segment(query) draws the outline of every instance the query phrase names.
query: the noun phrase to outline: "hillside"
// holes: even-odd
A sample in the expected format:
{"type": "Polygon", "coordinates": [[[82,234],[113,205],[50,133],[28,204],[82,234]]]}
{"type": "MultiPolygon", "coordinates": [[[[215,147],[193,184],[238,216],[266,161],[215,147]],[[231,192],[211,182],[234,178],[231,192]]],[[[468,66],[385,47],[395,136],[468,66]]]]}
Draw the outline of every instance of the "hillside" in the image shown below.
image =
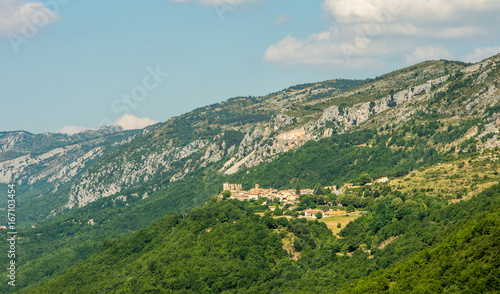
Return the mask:
{"type": "Polygon", "coordinates": [[[443,236],[436,236],[433,244],[407,260],[375,273],[368,278],[357,281],[355,285],[342,293],[444,293],[449,292],[472,293],[498,293],[500,286],[500,258],[498,254],[500,239],[500,209],[499,196],[500,191],[496,185],[495,189],[486,190],[480,197],[491,197],[491,204],[481,207],[485,210],[459,220],[457,225],[452,226],[443,236]]]}
{"type": "Polygon", "coordinates": [[[135,131],[124,131],[119,127],[104,127],[96,131],[89,130],[78,134],[72,135],[57,133],[33,134],[26,132],[6,132],[0,133],[0,184],[7,184],[14,181],[18,184],[18,207],[24,211],[18,218],[20,227],[28,227],[55,213],[57,209],[66,203],[73,179],[102,156],[118,146],[128,142],[139,132],[135,131]]]}
{"type": "MultiPolygon", "coordinates": [[[[222,181],[242,183],[246,189],[257,183],[264,187],[283,188],[312,188],[317,184],[328,185],[355,182],[364,171],[372,178],[387,176],[396,178],[390,183],[391,190],[405,203],[404,194],[417,195],[426,208],[440,208],[463,199],[470,199],[499,180],[494,172],[498,161],[479,158],[486,156],[499,157],[494,148],[500,144],[498,138],[500,124],[498,80],[500,55],[476,64],[471,65],[447,61],[429,61],[369,80],[361,81],[339,80],[300,85],[261,97],[241,97],[201,108],[135,133],[118,132],[114,135],[101,137],[103,152],[87,161],[53,195],[53,184],[59,183],[42,176],[39,181],[45,185],[33,186],[24,207],[33,214],[23,222],[24,229],[20,231],[19,248],[23,251],[19,258],[20,288],[37,285],[62,274],[97,252],[106,239],[121,239],[153,224],[169,213],[189,212],[193,207],[202,207],[220,190],[222,181]],[[43,191],[48,194],[36,198],[43,191]],[[439,174],[449,172],[445,178],[439,174]]],[[[344,204],[377,211],[375,198],[362,197],[368,188],[362,188],[338,200],[344,204]]],[[[367,233],[371,239],[352,239],[354,243],[342,243],[341,248],[354,249],[363,244],[379,243],[385,239],[367,233]]],[[[70,164],[61,162],[59,166],[40,162],[31,168],[51,168],[56,171],[70,164]]],[[[381,265],[372,265],[354,276],[365,276],[381,265]]],[[[393,218],[388,214],[375,225],[378,229],[393,218]]],[[[400,258],[391,255],[384,263],[384,268],[400,258]]],[[[36,154],[36,150],[23,147],[16,151],[36,154]]],[[[55,139],[44,151],[60,147],[55,139]]],[[[407,209],[420,209],[411,200],[407,209]]],[[[411,248],[403,252],[416,252],[420,247],[411,248]]],[[[338,278],[344,282],[349,283],[351,278],[338,278]]],[[[89,140],[89,146],[95,146],[97,141],[89,140]]],[[[4,158],[19,158],[15,153],[4,158]]],[[[2,292],[13,291],[9,288],[0,288],[2,292]]],[[[387,188],[379,193],[388,195],[387,188]]],[[[27,181],[19,177],[18,184],[27,181]]]]}
{"type": "Polygon", "coordinates": [[[391,148],[419,146],[433,147],[442,151],[467,147],[466,139],[483,138],[486,146],[497,146],[498,123],[495,108],[499,95],[497,87],[499,71],[497,65],[499,57],[497,56],[477,64],[468,66],[458,63],[443,61],[427,62],[379,77],[355,88],[340,93],[332,92],[331,82],[290,88],[264,97],[235,98],[219,104],[209,106],[170,120],[136,139],[99,161],[73,184],[67,207],[83,206],[99,198],[119,193],[124,189],[147,183],[152,189],[162,189],[172,183],[197,174],[207,167],[226,176],[276,159],[281,154],[301,146],[308,142],[330,137],[336,133],[345,133],[359,128],[378,131],[376,144],[381,145],[382,141],[391,148]]]}
{"type": "Polygon", "coordinates": [[[260,217],[252,213],[252,204],[233,200],[211,203],[201,209],[195,209],[186,214],[171,214],[151,227],[119,241],[107,240],[99,252],[82,264],[72,269],[67,273],[36,288],[21,293],[143,293],[168,293],[173,291],[188,293],[330,293],[345,289],[345,293],[389,292],[398,293],[416,291],[420,293],[449,291],[497,292],[500,288],[498,272],[500,185],[496,184],[470,200],[447,206],[438,198],[418,193],[404,195],[403,205],[394,205],[394,194],[381,195],[368,208],[370,212],[347,226],[341,233],[342,239],[336,239],[322,222],[300,219],[272,218],[268,216],[260,217]],[[300,259],[294,261],[292,252],[285,250],[284,241],[293,238],[293,251],[299,252],[300,259]],[[352,255],[336,254],[351,251],[352,255]],[[380,243],[388,244],[381,248],[380,243]]]}

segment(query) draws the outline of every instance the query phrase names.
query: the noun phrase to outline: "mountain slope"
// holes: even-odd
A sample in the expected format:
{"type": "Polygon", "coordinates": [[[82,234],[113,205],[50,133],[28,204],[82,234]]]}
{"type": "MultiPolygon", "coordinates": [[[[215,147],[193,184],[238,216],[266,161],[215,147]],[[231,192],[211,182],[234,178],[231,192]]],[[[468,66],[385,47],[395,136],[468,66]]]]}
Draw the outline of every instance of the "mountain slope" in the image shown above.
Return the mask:
{"type": "Polygon", "coordinates": [[[355,286],[342,293],[448,293],[452,292],[469,293],[497,293],[500,289],[500,258],[498,254],[500,239],[500,210],[499,201],[500,191],[497,185],[496,190],[488,189],[485,193],[496,193],[492,204],[484,208],[486,212],[479,213],[468,219],[461,220],[459,224],[448,230],[446,235],[439,238],[437,244],[423,250],[414,256],[385,270],[377,272],[368,278],[357,281],[355,286]]]}
{"type": "Polygon", "coordinates": [[[58,133],[38,134],[34,135],[26,132],[8,132],[0,134],[0,183],[5,184],[15,181],[18,185],[18,208],[24,212],[19,217],[18,221],[21,227],[29,226],[42,220],[53,213],[67,201],[68,193],[74,178],[99,158],[117,146],[129,142],[138,131],[124,131],[118,127],[104,127],[96,131],[86,131],[72,136],[58,133]]]}
{"type": "Polygon", "coordinates": [[[336,239],[324,224],[316,221],[277,219],[253,215],[251,204],[235,201],[212,204],[184,215],[176,214],[167,216],[153,226],[120,241],[107,241],[98,253],[81,265],[61,276],[25,293],[95,293],[103,291],[110,293],[138,293],[180,291],[186,293],[329,293],[344,289],[348,293],[384,292],[392,288],[394,293],[415,291],[468,290],[481,293],[500,290],[498,275],[498,225],[500,209],[500,185],[495,185],[469,201],[447,206],[438,199],[431,200],[432,205],[417,208],[413,203],[429,201],[424,195],[408,195],[406,201],[415,208],[402,214],[398,211],[405,208],[388,204],[395,198],[388,193],[370,206],[370,212],[342,230],[342,239],[336,239]],[[286,238],[294,238],[293,243],[304,242],[303,248],[294,247],[302,256],[296,262],[284,248],[286,238]],[[351,257],[337,255],[341,248],[354,252],[351,257]],[[378,244],[394,235],[393,241],[383,249],[378,244]],[[363,245],[359,243],[379,239],[377,243],[363,245]],[[367,275],[371,276],[361,283],[355,281],[367,275]],[[345,289],[352,282],[358,285],[353,289],[345,289]]]}
{"type": "MultiPolygon", "coordinates": [[[[280,154],[303,145],[307,142],[358,128],[378,129],[393,126],[412,120],[414,125],[426,121],[419,121],[422,115],[434,114],[442,130],[455,126],[460,115],[479,119],[470,126],[484,125],[476,135],[482,136],[498,132],[498,124],[495,111],[486,111],[497,103],[499,95],[497,87],[499,76],[498,61],[500,57],[496,56],[481,63],[469,66],[458,63],[443,61],[426,62],[378,78],[351,90],[340,93],[331,93],[330,83],[289,89],[263,97],[235,98],[222,103],[198,109],[180,117],[172,119],[113,153],[98,163],[73,185],[67,207],[82,206],[98,198],[118,193],[123,189],[140,185],[145,182],[156,189],[166,188],[171,183],[182,179],[208,166],[212,166],[222,173],[229,175],[274,159],[280,154]],[[326,97],[314,99],[321,91],[326,97]],[[465,88],[469,83],[473,86],[465,88]]],[[[447,144],[457,144],[466,134],[460,134],[447,144]]],[[[485,143],[492,145],[498,145],[496,137],[485,143]]]]}
{"type": "MultiPolygon", "coordinates": [[[[157,189],[165,188],[171,183],[175,182],[208,166],[216,166],[218,170],[223,171],[232,165],[234,171],[243,163],[236,162],[254,157],[253,164],[257,164],[272,155],[264,152],[259,143],[271,134],[270,121],[276,121],[277,128],[292,123],[279,115],[283,108],[292,103],[318,99],[318,97],[331,95],[361,85],[363,81],[341,80],[334,80],[325,82],[295,86],[280,92],[261,97],[239,97],[230,99],[224,102],[200,108],[181,116],[171,119],[139,137],[130,143],[117,150],[96,164],[73,185],[67,207],[83,206],[99,198],[118,193],[123,189],[133,187],[148,182],[150,187],[157,189]]],[[[285,138],[273,155],[290,150],[285,138]]]]}
{"type": "MultiPolygon", "coordinates": [[[[167,213],[188,211],[192,208],[201,206],[218,192],[223,181],[230,181],[244,184],[246,188],[258,183],[265,187],[282,188],[311,188],[318,183],[325,185],[340,184],[356,179],[362,172],[368,172],[371,177],[404,175],[419,167],[423,167],[490,147],[498,146],[498,129],[500,125],[498,80],[500,55],[474,65],[443,61],[427,62],[361,83],[343,80],[301,85],[262,97],[235,98],[219,104],[205,107],[149,128],[135,135],[134,139],[115,146],[97,160],[91,162],[65,186],[67,192],[51,203],[47,197],[40,200],[39,205],[45,204],[47,213],[55,209],[56,216],[41,222],[23,223],[37,228],[21,230],[20,248],[26,248],[26,253],[21,255],[19,273],[28,273],[19,286],[29,286],[61,274],[96,252],[106,238],[122,238],[152,224],[167,213]],[[341,93],[331,87],[339,83],[345,88],[358,87],[341,93]]],[[[365,202],[349,198],[353,205],[366,206],[365,202]]],[[[474,195],[480,191],[471,187],[467,192],[474,195]]]]}

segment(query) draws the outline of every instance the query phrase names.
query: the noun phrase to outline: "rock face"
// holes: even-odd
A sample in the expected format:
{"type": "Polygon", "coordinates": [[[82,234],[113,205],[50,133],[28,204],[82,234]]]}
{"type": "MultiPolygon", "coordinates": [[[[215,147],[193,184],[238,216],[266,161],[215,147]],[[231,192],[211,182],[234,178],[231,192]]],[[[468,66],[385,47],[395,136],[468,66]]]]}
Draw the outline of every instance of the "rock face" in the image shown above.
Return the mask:
{"type": "MultiPolygon", "coordinates": [[[[457,79],[464,80],[470,77],[477,87],[465,103],[450,106],[443,102],[432,106],[435,111],[442,113],[475,111],[484,114],[487,107],[498,105],[500,95],[497,89],[499,70],[497,66],[499,59],[498,55],[489,61],[467,67],[440,61],[426,63],[378,78],[354,89],[343,92],[334,92],[331,83],[317,83],[288,89],[262,97],[234,98],[219,104],[204,107],[151,128],[137,135],[134,139],[130,136],[115,140],[111,152],[105,145],[86,148],[77,144],[69,144],[37,155],[29,154],[7,159],[0,163],[0,180],[6,182],[13,178],[34,183],[42,180],[58,182],[71,181],[69,196],[65,207],[70,208],[84,206],[102,197],[118,195],[128,188],[143,184],[151,191],[165,187],[155,183],[166,185],[179,181],[207,166],[214,166],[220,174],[230,175],[249,167],[271,161],[280,154],[301,146],[311,140],[317,140],[357,128],[377,128],[398,123],[412,118],[420,111],[427,111],[435,96],[453,86],[457,79]],[[64,158],[69,158],[67,154],[74,154],[71,160],[59,160],[59,165],[49,164],[50,168],[40,170],[38,174],[23,178],[30,166],[38,166],[64,158]],[[86,169],[88,161],[97,161],[86,169]],[[458,72],[462,74],[459,78],[455,78],[458,72]]],[[[498,114],[493,114],[480,136],[489,136],[484,146],[496,146],[498,135],[491,137],[490,133],[499,133],[498,114]]],[[[0,141],[2,150],[12,150],[13,146],[19,145],[19,138],[13,135],[9,140],[0,141]]]]}
{"type": "MultiPolygon", "coordinates": [[[[183,146],[162,148],[145,156],[142,161],[135,162],[129,160],[130,154],[123,154],[123,161],[118,165],[100,166],[99,170],[85,173],[81,180],[73,185],[67,207],[82,206],[101,197],[113,195],[132,185],[151,178],[164,171],[170,182],[181,180],[190,173],[211,163],[217,163],[219,172],[230,175],[244,169],[272,160],[279,154],[300,146],[309,141],[331,136],[335,132],[343,133],[365,125],[371,120],[379,125],[396,124],[410,118],[439,91],[445,91],[449,85],[451,73],[462,71],[466,76],[477,74],[477,81],[481,83],[487,82],[492,70],[490,61],[467,67],[457,67],[452,70],[446,69],[439,63],[432,63],[423,67],[418,80],[414,71],[407,71],[394,78],[376,81],[353,90],[319,100],[308,102],[307,92],[319,93],[317,89],[311,91],[307,89],[280,92],[266,101],[258,103],[247,109],[269,108],[277,111],[268,120],[240,126],[228,125],[223,126],[219,134],[202,140],[198,139],[188,142],[183,146]],[[334,103],[315,114],[305,115],[296,113],[297,105],[308,105],[313,108],[322,103],[334,102],[338,99],[350,100],[364,91],[376,94],[384,89],[387,94],[377,99],[370,98],[366,101],[340,107],[334,103]],[[236,130],[244,134],[239,144],[229,146],[222,138],[225,130],[236,130]],[[388,87],[403,88],[389,95],[388,87]],[[392,81],[399,79],[407,86],[396,84],[392,81]]],[[[479,96],[473,102],[484,108],[498,100],[498,93],[492,86],[488,91],[479,96]]],[[[215,110],[221,112],[225,105],[219,105],[215,110]]],[[[443,112],[447,108],[443,105],[443,112]]]]}
{"type": "Polygon", "coordinates": [[[134,132],[123,132],[121,128],[110,127],[95,131],[90,131],[71,136],[63,134],[32,134],[25,132],[9,132],[0,134],[0,183],[5,184],[13,181],[18,183],[19,199],[27,202],[29,195],[40,197],[45,195],[50,197],[55,192],[66,193],[60,190],[66,183],[70,183],[87,167],[90,162],[97,160],[110,150],[120,145],[126,144],[134,136],[134,132]]]}
{"type": "Polygon", "coordinates": [[[5,184],[15,180],[21,185],[25,183],[32,185],[38,181],[44,180],[50,183],[58,180],[62,183],[70,181],[73,177],[85,167],[86,162],[102,156],[104,148],[100,147],[93,148],[87,152],[81,144],[72,145],[54,149],[39,155],[34,155],[30,154],[21,156],[13,159],[4,161],[0,163],[0,182],[5,184]],[[32,174],[32,169],[43,166],[46,167],[32,174]]]}

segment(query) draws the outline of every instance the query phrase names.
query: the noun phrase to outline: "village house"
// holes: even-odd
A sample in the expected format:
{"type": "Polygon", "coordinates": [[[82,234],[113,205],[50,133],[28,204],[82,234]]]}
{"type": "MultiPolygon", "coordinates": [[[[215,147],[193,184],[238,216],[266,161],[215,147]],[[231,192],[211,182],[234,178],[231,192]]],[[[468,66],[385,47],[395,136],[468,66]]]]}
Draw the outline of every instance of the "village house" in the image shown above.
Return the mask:
{"type": "Polygon", "coordinates": [[[385,183],[389,181],[388,177],[383,177],[378,179],[374,182],[377,183],[385,183]]]}
{"type": "Polygon", "coordinates": [[[246,201],[250,200],[250,199],[249,195],[237,193],[238,194],[232,195],[231,195],[230,199],[234,199],[242,201],[243,201],[247,200],[246,201]]]}
{"type": "Polygon", "coordinates": [[[322,210],[321,210],[308,209],[303,211],[304,213],[304,217],[307,218],[316,219],[316,214],[320,212],[322,213],[322,210]]]}

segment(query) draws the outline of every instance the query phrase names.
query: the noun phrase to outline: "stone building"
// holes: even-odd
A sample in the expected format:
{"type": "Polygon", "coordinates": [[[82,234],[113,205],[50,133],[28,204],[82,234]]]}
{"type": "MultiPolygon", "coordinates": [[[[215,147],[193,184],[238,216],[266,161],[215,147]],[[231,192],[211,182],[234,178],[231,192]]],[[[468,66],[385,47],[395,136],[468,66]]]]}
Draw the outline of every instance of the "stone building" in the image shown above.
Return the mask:
{"type": "Polygon", "coordinates": [[[242,191],[242,184],[231,184],[227,182],[223,183],[223,191],[228,190],[232,193],[236,193],[242,191]]]}

